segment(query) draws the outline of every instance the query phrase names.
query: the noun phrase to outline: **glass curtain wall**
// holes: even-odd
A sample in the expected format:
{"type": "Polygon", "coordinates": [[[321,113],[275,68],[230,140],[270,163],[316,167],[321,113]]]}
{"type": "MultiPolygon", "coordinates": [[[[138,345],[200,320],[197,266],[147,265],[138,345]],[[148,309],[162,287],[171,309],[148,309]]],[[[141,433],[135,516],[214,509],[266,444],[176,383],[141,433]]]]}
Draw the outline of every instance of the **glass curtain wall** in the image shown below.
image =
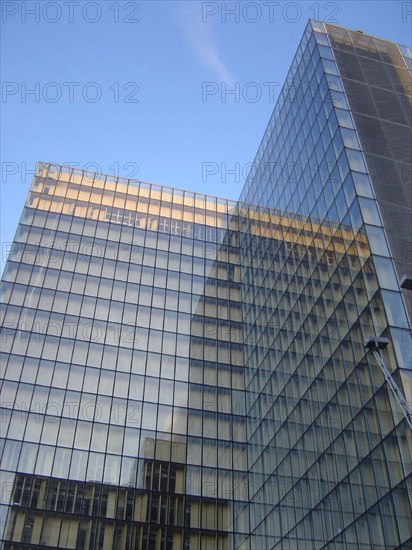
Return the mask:
{"type": "Polygon", "coordinates": [[[407,151],[400,146],[408,132],[408,86],[412,56],[406,48],[331,25],[309,21],[279,99],[238,202],[43,163],[39,164],[4,272],[2,288],[2,484],[0,515],[4,548],[18,550],[56,547],[78,549],[197,550],[396,549],[411,546],[411,430],[374,357],[365,353],[364,340],[381,335],[390,342],[381,355],[406,398],[412,394],[411,335],[405,297],[399,288],[399,276],[411,263],[402,255],[409,230],[396,188],[408,194],[399,171],[407,160],[407,151]]]}
{"type": "MultiPolygon", "coordinates": [[[[269,549],[323,548],[346,549],[372,548],[381,549],[406,547],[412,543],[411,518],[411,431],[397,401],[393,399],[374,357],[366,354],[363,342],[370,336],[385,336],[390,342],[382,357],[407,397],[410,393],[405,374],[410,374],[410,328],[374,194],[373,183],[361,145],[362,132],[356,126],[328,33],[322,23],[309,22],[241,196],[242,202],[263,205],[285,214],[274,230],[284,236],[276,241],[241,233],[240,253],[251,261],[242,278],[244,312],[248,458],[250,477],[250,548],[269,549]]],[[[249,224],[247,215],[240,222],[249,224]]],[[[270,222],[264,229],[271,231],[270,222]]]]}
{"type": "Polygon", "coordinates": [[[4,272],[2,357],[4,366],[2,425],[2,470],[4,506],[2,510],[4,548],[84,548],[165,549],[233,548],[235,538],[233,515],[247,495],[244,402],[244,382],[238,227],[232,202],[139,182],[123,181],[53,165],[39,164],[4,272]]]}

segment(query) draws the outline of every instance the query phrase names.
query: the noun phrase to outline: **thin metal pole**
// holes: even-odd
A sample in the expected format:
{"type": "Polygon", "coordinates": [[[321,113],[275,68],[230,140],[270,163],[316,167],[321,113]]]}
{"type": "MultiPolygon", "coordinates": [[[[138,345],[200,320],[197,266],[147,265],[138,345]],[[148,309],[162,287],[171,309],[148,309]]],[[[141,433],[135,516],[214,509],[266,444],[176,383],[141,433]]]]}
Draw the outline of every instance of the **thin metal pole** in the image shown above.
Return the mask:
{"type": "Polygon", "coordinates": [[[412,412],[410,408],[401,391],[393,379],[382,358],[377,350],[371,350],[376,359],[392,392],[399,404],[410,427],[412,430],[412,412]]]}

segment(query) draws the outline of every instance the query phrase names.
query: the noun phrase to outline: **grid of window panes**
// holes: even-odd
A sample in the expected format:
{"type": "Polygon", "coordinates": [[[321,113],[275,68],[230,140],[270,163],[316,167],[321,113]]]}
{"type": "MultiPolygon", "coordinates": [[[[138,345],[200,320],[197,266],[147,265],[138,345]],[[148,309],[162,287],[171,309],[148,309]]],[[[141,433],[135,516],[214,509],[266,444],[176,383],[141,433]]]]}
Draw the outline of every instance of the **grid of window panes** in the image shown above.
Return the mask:
{"type": "MultiPolygon", "coordinates": [[[[410,49],[405,47],[354,31],[326,24],[326,29],[328,33],[353,117],[354,123],[358,130],[361,144],[388,240],[391,253],[399,277],[412,271],[412,248],[410,244],[412,231],[412,141],[412,54],[410,49]]],[[[405,290],[403,294],[411,318],[412,312],[412,293],[405,290]]]]}
{"type": "Polygon", "coordinates": [[[391,342],[383,357],[406,394],[410,371],[410,336],[390,253],[362,147],[362,133],[355,123],[324,24],[311,22],[306,30],[239,204],[201,195],[49,165],[40,164],[4,272],[2,346],[4,365],[2,433],[3,505],[0,509],[6,549],[31,548],[232,549],[250,550],[312,548],[401,548],[411,543],[411,434],[398,406],[389,393],[374,358],[365,356],[363,342],[368,336],[383,335],[391,342]]]}
{"type": "MultiPolygon", "coordinates": [[[[365,355],[364,340],[370,336],[385,336],[391,341],[383,357],[401,388],[400,367],[410,368],[410,336],[400,292],[361,147],[329,39],[322,23],[311,22],[306,30],[241,197],[243,202],[264,205],[284,213],[283,220],[272,228],[269,220],[265,232],[284,233],[283,241],[242,231],[241,242],[245,343],[245,364],[251,505],[250,510],[250,548],[268,549],[325,548],[346,549],[372,548],[381,549],[407,547],[412,544],[411,511],[411,432],[398,404],[389,392],[375,358],[365,355]]],[[[240,222],[248,225],[248,215],[240,222]]]]}
{"type": "Polygon", "coordinates": [[[243,535],[234,533],[233,516],[247,497],[244,403],[244,384],[238,224],[233,202],[138,182],[126,181],[47,164],[39,164],[4,272],[2,291],[2,361],[4,365],[1,462],[3,486],[2,527],[5,548],[117,548],[157,550],[215,548],[230,550],[243,535]]]}

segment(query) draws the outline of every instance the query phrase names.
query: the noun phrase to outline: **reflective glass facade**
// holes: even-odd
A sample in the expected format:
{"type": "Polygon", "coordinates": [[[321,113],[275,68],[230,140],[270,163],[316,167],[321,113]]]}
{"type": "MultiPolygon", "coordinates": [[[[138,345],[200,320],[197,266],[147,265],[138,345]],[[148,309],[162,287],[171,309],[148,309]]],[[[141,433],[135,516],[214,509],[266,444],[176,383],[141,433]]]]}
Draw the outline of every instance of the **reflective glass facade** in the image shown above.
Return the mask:
{"type": "Polygon", "coordinates": [[[259,550],[407,548],[412,545],[411,512],[411,430],[374,357],[366,354],[363,341],[370,336],[385,336],[390,342],[382,357],[407,400],[411,401],[411,338],[407,301],[399,286],[399,276],[412,265],[400,252],[407,237],[411,193],[403,176],[388,183],[389,175],[378,167],[391,165],[398,175],[408,161],[405,137],[410,129],[410,50],[338,27],[309,22],[239,202],[39,163],[5,269],[2,290],[2,475],[1,538],[6,549],[39,548],[169,550],[259,550]],[[366,89],[374,98],[375,112],[367,113],[366,89]],[[392,223],[394,215],[402,231],[397,233],[392,223]],[[369,128],[381,124],[377,138],[369,128]],[[360,71],[350,72],[356,58],[360,71]],[[405,191],[401,206],[397,190],[405,191]]]}
{"type": "Polygon", "coordinates": [[[238,502],[247,499],[242,322],[237,216],[231,216],[237,205],[228,201],[142,183],[114,181],[107,177],[39,164],[4,274],[4,335],[2,348],[6,366],[4,386],[4,434],[8,436],[3,453],[3,466],[12,504],[6,524],[6,548],[19,548],[17,542],[31,543],[31,547],[92,548],[230,548],[233,544],[233,513],[239,513],[238,502]]]}
{"type": "MultiPolygon", "coordinates": [[[[390,343],[382,356],[410,404],[411,400],[411,331],[394,264],[410,224],[411,188],[404,179],[391,178],[376,167],[379,162],[399,170],[410,149],[410,120],[406,115],[411,106],[411,50],[338,27],[310,21],[261,144],[252,170],[241,196],[241,201],[289,213],[275,229],[284,231],[281,241],[260,237],[248,248],[248,234],[241,234],[241,251],[255,260],[242,281],[244,309],[246,394],[248,426],[248,466],[250,473],[250,548],[293,550],[300,548],[367,549],[410,548],[412,544],[411,517],[411,430],[397,402],[392,397],[374,357],[365,354],[364,341],[370,336],[386,336],[390,343]],[[382,132],[375,134],[358,123],[361,113],[375,105],[377,109],[363,118],[370,124],[381,123],[382,132]],[[384,94],[386,101],[371,103],[355,88],[359,82],[377,98],[384,94]],[[397,226],[404,230],[397,233],[389,212],[396,213],[397,226]],[[392,136],[392,147],[384,149],[386,134],[392,136]],[[388,191],[385,198],[379,193],[382,186],[388,191]],[[395,133],[403,147],[395,147],[395,133]],[[355,71],[357,57],[362,70],[355,71]],[[385,93],[390,81],[394,89],[385,93]],[[398,194],[404,184],[404,196],[398,194]]],[[[402,269],[411,274],[411,259],[403,258],[402,269]]]]}

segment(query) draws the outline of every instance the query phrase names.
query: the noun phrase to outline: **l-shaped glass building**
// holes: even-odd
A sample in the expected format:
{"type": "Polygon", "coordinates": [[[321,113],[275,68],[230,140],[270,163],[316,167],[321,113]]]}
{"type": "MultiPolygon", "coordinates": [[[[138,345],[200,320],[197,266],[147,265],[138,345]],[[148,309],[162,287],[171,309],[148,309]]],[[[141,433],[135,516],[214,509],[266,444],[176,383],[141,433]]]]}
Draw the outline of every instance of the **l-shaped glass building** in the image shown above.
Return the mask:
{"type": "Polygon", "coordinates": [[[238,202],[39,162],[2,278],[2,416],[0,540],[5,550],[41,549],[194,550],[400,549],[412,547],[412,437],[410,408],[412,399],[411,289],[412,265],[411,51],[406,47],[332,25],[310,20],[238,202]]]}

